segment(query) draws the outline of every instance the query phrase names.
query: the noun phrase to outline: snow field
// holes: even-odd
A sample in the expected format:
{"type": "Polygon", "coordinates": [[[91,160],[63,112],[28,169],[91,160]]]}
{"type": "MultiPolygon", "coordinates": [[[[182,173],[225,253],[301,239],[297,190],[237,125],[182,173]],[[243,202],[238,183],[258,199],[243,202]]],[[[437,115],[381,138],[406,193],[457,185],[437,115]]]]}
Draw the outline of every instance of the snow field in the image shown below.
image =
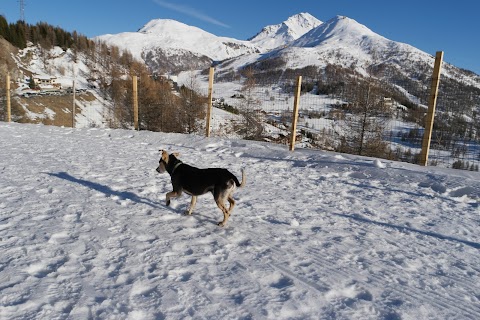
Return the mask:
{"type": "Polygon", "coordinates": [[[96,129],[79,129],[0,123],[0,318],[13,319],[402,319],[475,319],[480,317],[479,173],[427,167],[334,153],[303,150],[290,153],[285,146],[249,141],[204,138],[190,135],[96,129]],[[170,208],[165,206],[165,193],[171,190],[169,175],[155,173],[160,149],[180,152],[180,160],[199,167],[225,167],[239,177],[242,167],[246,169],[247,185],[234,194],[237,204],[225,228],[216,227],[222,216],[210,195],[200,196],[192,216],[182,215],[190,201],[187,195],[175,200],[170,208]]]}

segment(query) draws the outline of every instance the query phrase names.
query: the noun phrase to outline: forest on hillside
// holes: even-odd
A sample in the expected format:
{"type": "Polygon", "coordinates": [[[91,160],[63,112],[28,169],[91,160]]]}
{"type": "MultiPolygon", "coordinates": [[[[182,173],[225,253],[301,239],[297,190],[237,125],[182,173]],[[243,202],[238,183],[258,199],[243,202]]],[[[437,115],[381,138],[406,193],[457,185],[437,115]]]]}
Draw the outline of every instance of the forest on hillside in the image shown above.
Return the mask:
{"type": "Polygon", "coordinates": [[[9,42],[14,46],[20,49],[26,48],[29,42],[35,45],[39,45],[48,50],[54,46],[58,46],[65,50],[74,48],[81,51],[85,50],[92,45],[93,41],[75,31],[71,32],[66,31],[59,27],[52,26],[44,22],[40,22],[34,25],[29,24],[19,20],[15,23],[9,23],[4,16],[0,16],[0,36],[9,42]]]}
{"type": "MultiPolygon", "coordinates": [[[[133,98],[132,85],[132,78],[135,74],[140,79],[138,95],[141,116],[140,121],[141,128],[147,130],[169,132],[194,132],[198,130],[199,123],[198,118],[203,120],[206,100],[196,92],[184,86],[179,88],[173,87],[164,79],[160,77],[153,77],[143,61],[136,61],[130,52],[98,41],[91,40],[75,31],[69,32],[44,22],[31,25],[19,20],[15,23],[8,23],[4,16],[0,16],[0,36],[16,49],[23,49],[29,46],[35,46],[39,48],[40,58],[44,64],[46,70],[56,66],[49,66],[50,50],[56,47],[60,47],[71,56],[72,62],[77,62],[78,58],[87,65],[90,71],[86,78],[93,83],[98,83],[98,90],[103,97],[111,102],[109,125],[113,127],[125,128],[131,127],[133,120],[132,102],[133,98]]],[[[1,45],[0,50],[0,78],[3,84],[7,71],[14,75],[19,73],[17,67],[11,60],[9,56],[12,50],[6,45],[1,45]]],[[[13,111],[22,112],[20,107],[13,102],[13,111]]],[[[5,92],[0,89],[0,96],[4,96],[5,92]]],[[[1,108],[0,114],[5,111],[1,108]]]]}

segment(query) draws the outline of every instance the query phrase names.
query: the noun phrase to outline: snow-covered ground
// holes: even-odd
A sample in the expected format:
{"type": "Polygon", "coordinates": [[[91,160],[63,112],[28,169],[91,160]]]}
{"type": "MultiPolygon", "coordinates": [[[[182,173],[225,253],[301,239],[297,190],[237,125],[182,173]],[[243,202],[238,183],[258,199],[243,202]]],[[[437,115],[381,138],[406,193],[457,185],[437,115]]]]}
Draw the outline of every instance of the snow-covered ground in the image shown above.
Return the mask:
{"type": "Polygon", "coordinates": [[[77,129],[0,122],[0,319],[424,319],[480,319],[480,173],[420,166],[341,154],[308,150],[289,152],[285,146],[240,140],[212,139],[189,135],[97,129],[77,129]],[[222,215],[209,195],[199,197],[193,216],[182,215],[190,201],[186,194],[166,208],[164,198],[171,189],[169,175],[156,173],[160,148],[180,152],[182,161],[201,167],[227,167],[240,178],[241,167],[246,169],[247,185],[235,193],[237,204],[226,227],[217,227],[222,215]]]}

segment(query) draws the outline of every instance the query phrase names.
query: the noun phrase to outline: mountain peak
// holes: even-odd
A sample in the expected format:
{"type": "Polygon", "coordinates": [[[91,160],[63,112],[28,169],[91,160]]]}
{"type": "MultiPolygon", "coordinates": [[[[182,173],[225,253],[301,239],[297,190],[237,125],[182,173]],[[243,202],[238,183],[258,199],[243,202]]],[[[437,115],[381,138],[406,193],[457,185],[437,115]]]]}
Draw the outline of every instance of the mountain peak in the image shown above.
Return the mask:
{"type": "Polygon", "coordinates": [[[319,20],[310,14],[305,12],[302,13],[296,14],[290,17],[285,21],[283,23],[292,27],[301,26],[305,28],[310,29],[319,25],[323,22],[319,20]]]}
{"type": "Polygon", "coordinates": [[[175,30],[182,32],[188,31],[189,30],[201,33],[209,33],[197,27],[188,25],[178,21],[170,19],[152,19],[140,29],[139,28],[138,33],[151,34],[159,34],[167,32],[171,32],[175,30]]]}
{"type": "Polygon", "coordinates": [[[303,47],[314,47],[329,43],[343,43],[347,42],[352,43],[358,43],[363,42],[367,39],[375,40],[379,42],[384,42],[389,40],[377,34],[365,26],[350,18],[338,15],[306,33],[301,37],[292,43],[292,46],[303,47]]]}
{"type": "Polygon", "coordinates": [[[210,65],[212,60],[219,61],[245,54],[260,52],[253,44],[246,41],[242,41],[226,37],[219,37],[197,27],[191,26],[175,20],[167,19],[152,19],[136,32],[128,32],[115,35],[103,35],[96,38],[109,44],[114,45],[122,49],[128,49],[137,59],[141,59],[148,62],[152,69],[167,68],[166,65],[177,71],[181,69],[183,64],[187,65],[191,70],[195,61],[194,67],[200,69],[210,65]],[[184,63],[179,56],[184,58],[188,63],[184,63]]]}
{"type": "Polygon", "coordinates": [[[266,26],[255,36],[249,39],[250,42],[259,47],[265,50],[270,50],[286,44],[297,39],[312,29],[322,24],[322,22],[310,14],[305,12],[303,13],[296,14],[279,24],[266,26]]]}

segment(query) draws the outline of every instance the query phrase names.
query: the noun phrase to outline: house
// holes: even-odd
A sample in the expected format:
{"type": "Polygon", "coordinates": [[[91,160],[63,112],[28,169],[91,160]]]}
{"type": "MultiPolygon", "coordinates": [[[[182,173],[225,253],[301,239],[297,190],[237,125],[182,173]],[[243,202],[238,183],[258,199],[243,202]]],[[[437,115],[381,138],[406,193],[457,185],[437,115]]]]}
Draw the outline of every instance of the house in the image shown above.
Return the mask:
{"type": "Polygon", "coordinates": [[[50,76],[42,76],[36,75],[32,77],[35,84],[35,86],[43,87],[46,86],[58,86],[57,79],[56,77],[50,76]]]}

